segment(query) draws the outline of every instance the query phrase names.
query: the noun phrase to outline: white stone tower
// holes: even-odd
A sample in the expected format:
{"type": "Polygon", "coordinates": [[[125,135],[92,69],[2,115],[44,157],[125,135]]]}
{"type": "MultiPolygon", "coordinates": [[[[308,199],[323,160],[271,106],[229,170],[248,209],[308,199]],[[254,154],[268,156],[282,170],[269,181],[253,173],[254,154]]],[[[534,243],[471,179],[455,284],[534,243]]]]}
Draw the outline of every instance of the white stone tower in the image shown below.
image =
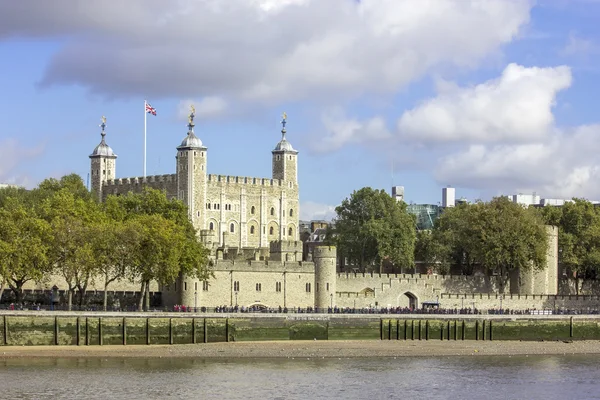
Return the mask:
{"type": "Polygon", "coordinates": [[[282,138],[275,148],[272,152],[273,156],[272,167],[272,175],[273,179],[278,179],[286,181],[295,185],[297,185],[297,157],[298,153],[286,139],[286,130],[287,116],[284,112],[282,122],[282,138]]]}
{"type": "Polygon", "coordinates": [[[282,181],[282,189],[280,197],[280,212],[279,219],[281,226],[279,239],[284,240],[293,241],[298,240],[298,218],[299,214],[298,193],[299,190],[297,172],[298,171],[297,160],[298,153],[286,139],[286,131],[287,115],[283,112],[282,125],[282,139],[276,146],[272,153],[272,177],[282,181]]]}
{"type": "Polygon", "coordinates": [[[313,257],[315,269],[315,307],[321,309],[336,306],[336,259],[337,255],[335,246],[318,246],[314,248],[313,257]]]}
{"type": "Polygon", "coordinates": [[[188,206],[188,212],[194,227],[199,230],[205,228],[205,213],[206,185],[207,175],[206,171],[207,159],[207,148],[203,146],[202,142],[194,133],[194,124],[195,110],[192,105],[188,125],[188,132],[186,137],[177,148],[177,167],[176,171],[177,179],[177,193],[178,199],[188,206]]]}
{"type": "Polygon", "coordinates": [[[116,162],[117,156],[107,144],[105,140],[105,135],[106,119],[103,115],[101,126],[101,142],[95,148],[89,157],[91,160],[91,169],[90,173],[91,179],[91,190],[95,198],[99,201],[103,201],[103,186],[106,181],[115,179],[116,173],[116,162]]]}

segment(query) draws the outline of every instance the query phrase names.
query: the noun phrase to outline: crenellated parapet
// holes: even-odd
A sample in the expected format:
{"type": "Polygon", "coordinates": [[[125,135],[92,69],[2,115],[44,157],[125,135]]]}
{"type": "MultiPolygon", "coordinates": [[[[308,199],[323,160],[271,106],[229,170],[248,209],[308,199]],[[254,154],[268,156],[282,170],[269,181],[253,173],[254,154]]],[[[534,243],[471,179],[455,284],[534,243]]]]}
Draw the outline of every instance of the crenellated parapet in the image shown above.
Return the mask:
{"type": "Polygon", "coordinates": [[[236,176],[209,174],[207,177],[208,182],[217,183],[222,183],[242,185],[269,186],[283,186],[283,181],[279,179],[263,178],[236,176]]]}
{"type": "Polygon", "coordinates": [[[136,177],[122,178],[107,180],[105,184],[106,187],[115,186],[132,185],[138,184],[161,183],[175,183],[177,178],[175,174],[165,174],[163,175],[156,175],[144,177],[136,177]]]}

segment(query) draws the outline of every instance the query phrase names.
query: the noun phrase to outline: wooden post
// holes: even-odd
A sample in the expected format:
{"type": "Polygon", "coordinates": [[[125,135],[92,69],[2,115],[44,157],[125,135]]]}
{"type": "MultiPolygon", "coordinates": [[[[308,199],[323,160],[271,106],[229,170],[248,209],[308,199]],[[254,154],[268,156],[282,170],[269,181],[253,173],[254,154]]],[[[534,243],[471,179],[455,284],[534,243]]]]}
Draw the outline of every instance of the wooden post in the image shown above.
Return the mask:
{"type": "Polygon", "coordinates": [[[482,340],[485,341],[486,339],[486,322],[484,319],[482,322],[482,340]]]}
{"type": "Polygon", "coordinates": [[[422,340],[422,322],[423,321],[419,320],[418,327],[418,339],[421,340],[422,340]]]}
{"type": "Polygon", "coordinates": [[[489,338],[491,342],[493,339],[493,322],[491,319],[489,322],[489,338]]]}
{"type": "Polygon", "coordinates": [[[208,343],[207,325],[207,323],[206,318],[204,318],[204,328],[203,326],[204,334],[204,343],[208,343]]]}
{"type": "Polygon", "coordinates": [[[447,334],[447,340],[449,341],[451,338],[451,325],[450,320],[448,320],[446,326],[447,324],[446,328],[447,334]]]}
{"type": "Polygon", "coordinates": [[[380,340],[383,340],[384,339],[383,326],[384,326],[383,319],[380,319],[380,340]]]}
{"type": "Polygon", "coordinates": [[[570,320],[570,337],[571,339],[574,335],[574,333],[573,318],[571,315],[570,320]]]}
{"type": "Polygon", "coordinates": [[[479,340],[479,322],[477,319],[475,327],[476,331],[476,340],[479,340]]]}
{"type": "Polygon", "coordinates": [[[425,329],[425,340],[429,340],[429,320],[426,320],[425,329]]]}
{"type": "Polygon", "coordinates": [[[225,319],[226,325],[225,329],[226,337],[226,342],[229,342],[229,318],[227,318],[225,319]]]}
{"type": "Polygon", "coordinates": [[[414,325],[414,320],[415,319],[411,320],[411,340],[414,340],[415,338],[414,330],[415,324],[414,325]]]}
{"type": "Polygon", "coordinates": [[[172,322],[172,318],[169,318],[169,344],[172,345],[173,343],[173,339],[172,322]]]}
{"type": "Polygon", "coordinates": [[[149,345],[150,345],[150,330],[149,319],[150,318],[146,317],[146,324],[145,328],[146,334],[146,344],[149,345]]]}
{"type": "Polygon", "coordinates": [[[55,316],[54,323],[54,344],[57,345],[59,344],[59,333],[58,318],[59,317],[55,316]]]}
{"type": "Polygon", "coordinates": [[[396,340],[400,340],[399,339],[400,320],[398,319],[396,319],[396,340]]]}
{"type": "Polygon", "coordinates": [[[79,346],[80,346],[80,317],[78,316],[76,320],[76,345],[79,346]]]}
{"type": "Polygon", "coordinates": [[[88,317],[86,317],[85,320],[85,344],[87,347],[90,343],[89,342],[89,324],[88,317]]]}
{"type": "Polygon", "coordinates": [[[197,343],[196,334],[196,318],[192,318],[192,344],[196,344],[197,343]]]}
{"type": "Polygon", "coordinates": [[[127,334],[126,319],[127,318],[123,317],[122,324],[122,341],[123,345],[126,345],[127,343],[127,334]]]}
{"type": "Polygon", "coordinates": [[[407,340],[408,336],[407,333],[408,325],[408,321],[406,320],[404,320],[404,340],[407,340]]]}
{"type": "Polygon", "coordinates": [[[456,320],[454,320],[454,338],[455,342],[457,340],[458,332],[458,324],[456,320]]]}
{"type": "Polygon", "coordinates": [[[8,345],[8,320],[6,315],[4,315],[3,318],[3,334],[4,338],[3,339],[4,345],[8,345]]]}
{"type": "Polygon", "coordinates": [[[98,340],[98,344],[101,346],[103,345],[103,341],[102,322],[102,317],[99,317],[98,320],[98,336],[99,336],[98,340]]]}
{"type": "Polygon", "coordinates": [[[466,324],[464,320],[462,322],[462,339],[464,342],[465,338],[465,332],[466,324]]]}

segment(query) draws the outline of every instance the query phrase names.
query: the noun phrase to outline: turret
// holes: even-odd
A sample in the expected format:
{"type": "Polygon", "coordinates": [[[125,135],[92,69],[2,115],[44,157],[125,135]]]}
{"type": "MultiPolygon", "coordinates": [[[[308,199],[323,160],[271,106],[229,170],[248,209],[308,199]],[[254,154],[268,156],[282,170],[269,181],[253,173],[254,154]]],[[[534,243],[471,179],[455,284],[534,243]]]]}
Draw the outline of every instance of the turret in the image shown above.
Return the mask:
{"type": "Polygon", "coordinates": [[[273,179],[278,179],[286,181],[295,185],[297,184],[297,157],[298,153],[286,139],[286,130],[287,116],[284,112],[282,122],[282,131],[281,129],[282,138],[273,151],[272,172],[273,179]]]}
{"type": "Polygon", "coordinates": [[[188,213],[193,224],[196,229],[205,229],[205,216],[206,182],[207,148],[203,146],[202,142],[194,133],[194,126],[195,109],[191,105],[191,112],[189,116],[188,129],[187,135],[182,142],[177,148],[177,167],[176,171],[177,177],[177,192],[178,198],[188,206],[188,213]]]}
{"type": "Polygon", "coordinates": [[[283,189],[280,196],[280,210],[279,221],[281,228],[280,235],[282,240],[289,240],[293,241],[298,240],[298,223],[299,209],[297,175],[297,159],[298,153],[286,139],[286,134],[287,115],[283,112],[281,136],[283,137],[272,152],[273,157],[272,162],[273,179],[283,180],[282,185],[283,189]]]}
{"type": "Polygon", "coordinates": [[[315,268],[315,307],[322,309],[336,306],[336,260],[337,254],[335,246],[318,246],[314,248],[313,257],[315,268]]]}
{"type": "Polygon", "coordinates": [[[106,181],[115,179],[116,171],[116,160],[117,156],[107,144],[105,140],[106,132],[105,133],[106,121],[106,117],[102,116],[102,123],[100,124],[101,130],[101,141],[95,148],[89,157],[91,161],[91,168],[90,172],[91,180],[91,190],[95,198],[99,201],[103,201],[103,186],[106,182],[106,181]]]}

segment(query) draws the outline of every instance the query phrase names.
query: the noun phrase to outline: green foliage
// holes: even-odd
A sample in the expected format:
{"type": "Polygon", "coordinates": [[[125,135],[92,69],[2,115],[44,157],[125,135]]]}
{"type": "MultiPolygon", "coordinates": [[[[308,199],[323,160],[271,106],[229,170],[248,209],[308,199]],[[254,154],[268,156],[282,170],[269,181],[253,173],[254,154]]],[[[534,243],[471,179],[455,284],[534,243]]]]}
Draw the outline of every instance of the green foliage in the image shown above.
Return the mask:
{"type": "MultiPolygon", "coordinates": [[[[588,277],[595,278],[600,270],[600,210],[588,201],[580,199],[573,199],[573,202],[566,203],[561,207],[545,207],[539,211],[543,219],[548,223],[559,227],[559,263],[570,270],[575,278],[579,279],[588,277]]],[[[576,288],[579,292],[579,282],[576,288]]]]}
{"type": "Polygon", "coordinates": [[[503,197],[499,197],[487,202],[480,202],[470,205],[461,205],[445,210],[434,226],[431,239],[434,244],[427,244],[433,248],[432,260],[443,264],[447,263],[462,268],[464,273],[472,273],[475,266],[481,266],[498,273],[507,280],[509,271],[516,269],[527,270],[532,268],[541,269],[545,268],[547,245],[547,237],[543,221],[535,210],[526,208],[503,197]]]}
{"type": "Polygon", "coordinates": [[[46,179],[35,189],[28,191],[23,189],[9,188],[0,190],[0,283],[6,281],[20,302],[23,285],[28,281],[41,281],[52,273],[60,274],[68,283],[69,305],[76,288],[82,294],[94,279],[101,279],[105,289],[114,281],[126,278],[142,283],[142,293],[148,290],[149,282],[153,280],[166,284],[171,283],[182,274],[205,279],[209,276],[208,263],[208,250],[197,240],[196,232],[188,217],[187,207],[179,201],[167,199],[164,192],[146,188],[141,193],[115,197],[110,195],[104,204],[96,204],[80,177],[73,174],[59,179],[46,179]]]}
{"type": "Polygon", "coordinates": [[[337,246],[339,254],[348,259],[351,264],[356,265],[363,271],[368,267],[388,260],[396,265],[405,266],[412,266],[414,261],[414,249],[415,239],[414,218],[406,212],[406,204],[397,202],[383,190],[374,190],[367,187],[354,192],[336,208],[335,228],[328,235],[330,242],[337,246]]]}

